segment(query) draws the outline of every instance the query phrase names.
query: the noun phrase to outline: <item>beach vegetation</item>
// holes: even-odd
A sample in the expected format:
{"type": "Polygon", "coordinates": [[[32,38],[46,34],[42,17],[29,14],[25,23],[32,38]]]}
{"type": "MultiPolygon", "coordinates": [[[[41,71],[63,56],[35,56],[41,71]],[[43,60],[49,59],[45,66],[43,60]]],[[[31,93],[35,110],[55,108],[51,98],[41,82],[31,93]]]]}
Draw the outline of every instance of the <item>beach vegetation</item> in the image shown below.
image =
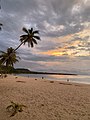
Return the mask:
{"type": "Polygon", "coordinates": [[[7,67],[12,66],[13,67],[16,62],[19,62],[20,57],[16,55],[16,53],[12,47],[8,48],[6,52],[2,51],[0,51],[1,55],[0,53],[0,63],[1,65],[4,61],[6,66],[7,67]],[[14,52],[13,53],[13,51],[14,51],[14,52]]]}
{"type": "Polygon", "coordinates": [[[54,83],[54,81],[50,81],[50,83],[54,83]]]}
{"type": "Polygon", "coordinates": [[[14,68],[11,66],[6,67],[5,65],[1,65],[0,68],[0,74],[4,74],[11,73],[9,74],[14,73],[14,68]]]}
{"type": "Polygon", "coordinates": [[[11,100],[11,104],[10,105],[6,107],[6,110],[11,113],[10,117],[15,116],[18,112],[22,112],[24,107],[28,107],[22,104],[16,103],[12,101],[11,100]]]}

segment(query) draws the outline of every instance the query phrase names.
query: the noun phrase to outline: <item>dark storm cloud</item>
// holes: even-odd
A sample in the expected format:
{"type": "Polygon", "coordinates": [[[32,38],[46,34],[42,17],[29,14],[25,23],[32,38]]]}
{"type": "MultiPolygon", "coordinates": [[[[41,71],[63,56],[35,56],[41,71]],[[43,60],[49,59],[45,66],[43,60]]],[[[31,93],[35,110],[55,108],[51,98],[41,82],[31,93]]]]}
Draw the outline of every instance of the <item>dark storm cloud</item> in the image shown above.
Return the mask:
{"type": "Polygon", "coordinates": [[[5,29],[15,31],[20,31],[20,30],[22,26],[27,24],[27,25],[36,27],[40,29],[42,35],[47,35],[51,37],[51,36],[53,37],[68,34],[78,32],[81,28],[81,30],[84,28],[83,25],[80,25],[81,22],[83,21],[83,22],[87,20],[88,22],[90,19],[89,20],[90,12],[90,7],[85,5],[84,3],[80,5],[84,6],[78,14],[77,11],[76,10],[74,14],[72,14],[72,10],[75,4],[76,6],[79,1],[80,0],[51,0],[47,1],[39,0],[13,0],[15,1],[7,0],[9,1],[3,0],[2,3],[2,8],[4,19],[4,23],[7,23],[7,27],[5,29]],[[54,29],[53,31],[51,30],[50,32],[50,26],[51,28],[57,26],[61,25],[65,26],[65,30],[64,28],[61,32],[61,30],[54,29]],[[50,25],[49,30],[45,22],[45,20],[47,24],[50,25]],[[71,23],[73,23],[76,25],[74,26],[70,26],[71,23]],[[77,14],[75,14],[76,12],[77,14]]]}

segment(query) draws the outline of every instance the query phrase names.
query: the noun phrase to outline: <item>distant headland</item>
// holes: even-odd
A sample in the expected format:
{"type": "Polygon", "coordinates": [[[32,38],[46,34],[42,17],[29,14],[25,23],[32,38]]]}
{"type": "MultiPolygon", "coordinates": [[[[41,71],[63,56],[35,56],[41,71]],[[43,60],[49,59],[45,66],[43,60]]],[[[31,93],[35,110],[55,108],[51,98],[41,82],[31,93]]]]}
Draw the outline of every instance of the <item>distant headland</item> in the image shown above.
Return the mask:
{"type": "Polygon", "coordinates": [[[17,68],[9,67],[7,68],[6,66],[2,66],[0,69],[0,73],[9,73],[22,74],[45,74],[58,75],[76,75],[78,74],[70,73],[65,73],[59,72],[61,73],[53,72],[43,72],[37,71],[33,71],[23,68],[17,68]]]}

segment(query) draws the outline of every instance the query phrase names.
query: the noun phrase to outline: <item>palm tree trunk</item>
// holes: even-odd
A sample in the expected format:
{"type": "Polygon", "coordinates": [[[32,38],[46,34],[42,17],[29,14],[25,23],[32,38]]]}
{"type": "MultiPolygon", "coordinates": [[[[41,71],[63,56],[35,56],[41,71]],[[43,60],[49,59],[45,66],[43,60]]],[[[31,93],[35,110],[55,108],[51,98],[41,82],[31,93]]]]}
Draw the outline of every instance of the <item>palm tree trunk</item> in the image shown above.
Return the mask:
{"type": "Polygon", "coordinates": [[[15,48],[13,52],[18,51],[16,50],[20,48],[19,47],[25,42],[21,42],[21,44],[16,47],[18,48],[15,48]]]}
{"type": "Polygon", "coordinates": [[[8,57],[3,61],[0,65],[3,65],[10,56],[18,49],[19,49],[19,47],[25,42],[21,42],[20,45],[18,45],[8,57]]]}

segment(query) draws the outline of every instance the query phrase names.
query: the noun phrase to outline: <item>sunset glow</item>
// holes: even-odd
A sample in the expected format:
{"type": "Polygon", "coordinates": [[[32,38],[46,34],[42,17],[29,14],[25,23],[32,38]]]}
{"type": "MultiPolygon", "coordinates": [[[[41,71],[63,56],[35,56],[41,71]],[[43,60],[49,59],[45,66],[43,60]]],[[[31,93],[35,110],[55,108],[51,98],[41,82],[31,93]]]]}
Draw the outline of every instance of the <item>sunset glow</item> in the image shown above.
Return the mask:
{"type": "Polygon", "coordinates": [[[44,52],[40,52],[40,53],[45,55],[60,56],[66,55],[69,56],[90,56],[89,47],[90,49],[90,47],[86,45],[90,44],[90,36],[88,39],[87,37],[89,36],[90,30],[88,29],[83,31],[82,31],[78,33],[72,35],[68,35],[64,37],[60,38],[58,38],[58,41],[59,45],[62,39],[64,44],[63,43],[62,47],[51,50],[44,52]],[[75,41],[73,41],[73,40],[75,36],[77,36],[75,41]],[[69,39],[69,43],[67,42],[69,39]],[[86,43],[85,41],[86,38],[86,43]]]}

